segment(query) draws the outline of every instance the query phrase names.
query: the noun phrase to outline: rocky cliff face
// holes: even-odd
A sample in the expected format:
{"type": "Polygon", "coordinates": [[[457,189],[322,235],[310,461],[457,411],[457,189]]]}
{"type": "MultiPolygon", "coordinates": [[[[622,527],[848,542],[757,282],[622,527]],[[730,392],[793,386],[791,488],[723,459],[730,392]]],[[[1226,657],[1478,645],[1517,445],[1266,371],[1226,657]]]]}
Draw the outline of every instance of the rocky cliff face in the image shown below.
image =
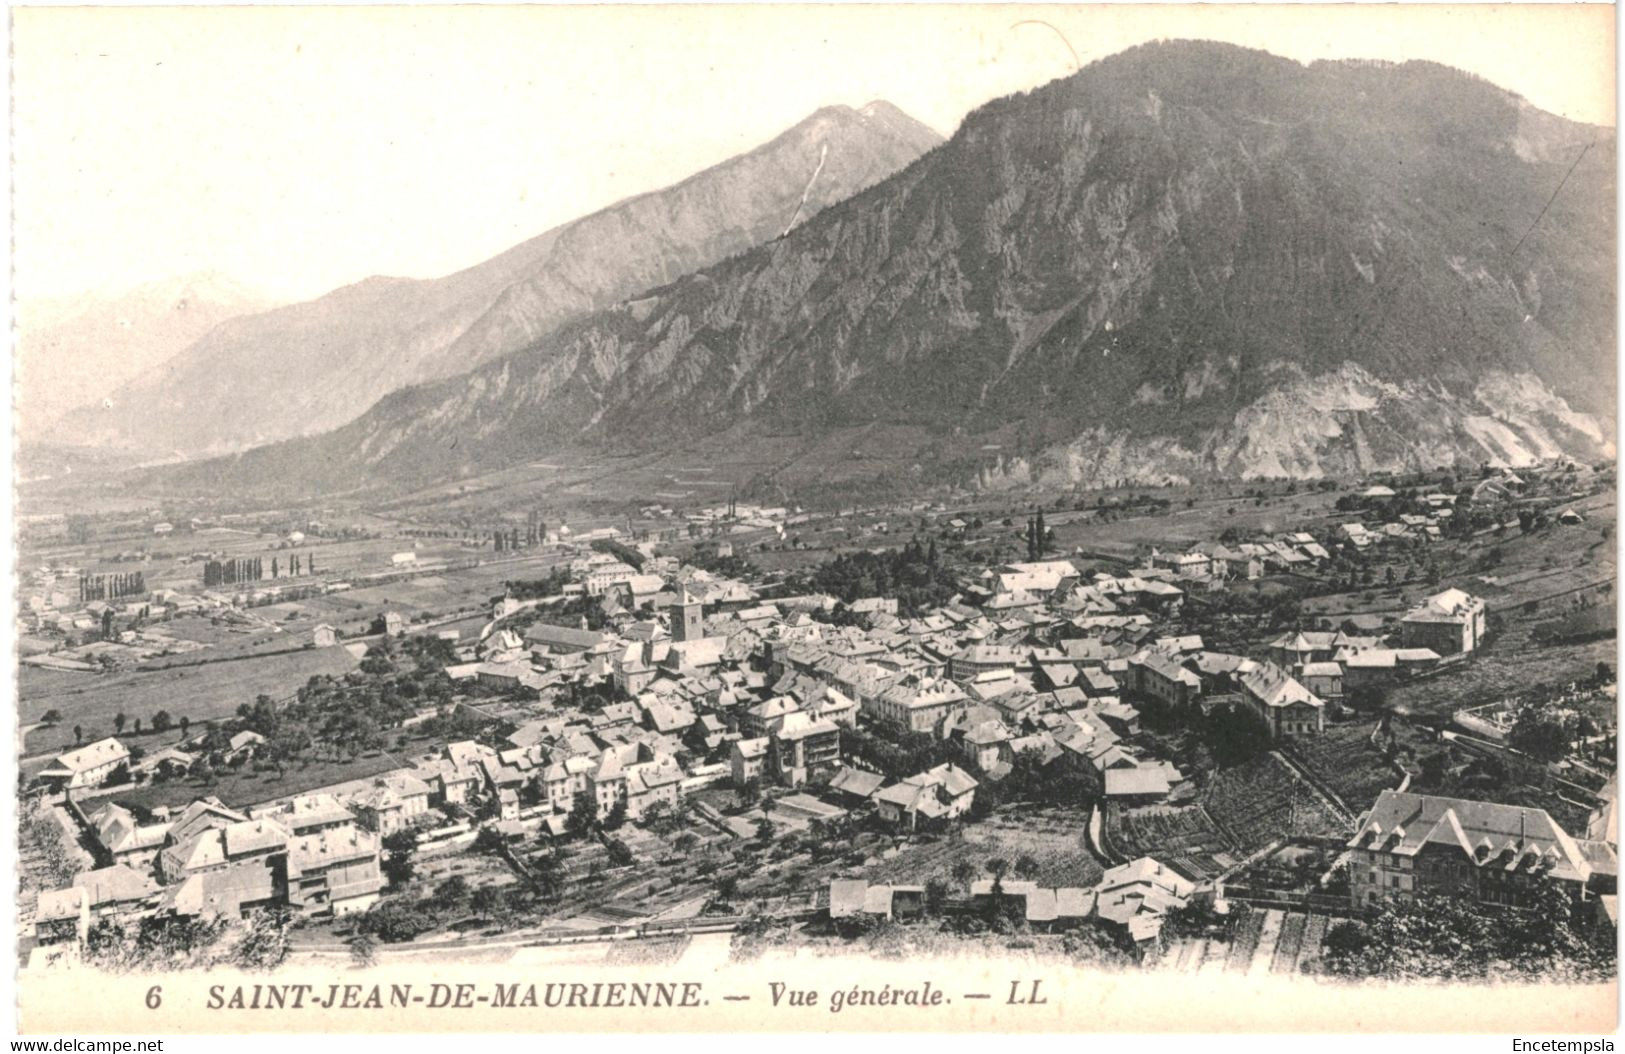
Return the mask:
{"type": "Polygon", "coordinates": [[[451,376],[528,346],[573,319],[779,236],[798,210],[804,218],[883,179],[934,146],[941,137],[883,102],[860,109],[826,107],[765,145],[668,188],[631,199],[542,235],[484,263],[439,280],[371,278],[318,299],[234,321],[210,332],[185,352],[110,395],[112,406],[90,407],[66,420],[57,439],[188,455],[229,450],[337,427],[354,418],[394,388],[451,376]]]}
{"type": "Polygon", "coordinates": [[[321,462],[329,485],[457,476],[575,446],[647,450],[745,425],[814,434],[879,420],[940,437],[996,437],[1000,459],[963,466],[989,486],[1041,477],[1078,482],[1217,475],[1306,475],[1454,461],[1516,460],[1546,452],[1611,453],[1614,396],[1613,133],[1547,116],[1491,84],[1433,64],[1297,63],[1221,44],[1177,43],[1137,47],[1035,91],[975,111],[946,146],[772,242],[564,326],[524,350],[455,380],[397,392],[352,426],[307,446],[255,453],[229,471],[275,478],[281,464],[321,462]]]}

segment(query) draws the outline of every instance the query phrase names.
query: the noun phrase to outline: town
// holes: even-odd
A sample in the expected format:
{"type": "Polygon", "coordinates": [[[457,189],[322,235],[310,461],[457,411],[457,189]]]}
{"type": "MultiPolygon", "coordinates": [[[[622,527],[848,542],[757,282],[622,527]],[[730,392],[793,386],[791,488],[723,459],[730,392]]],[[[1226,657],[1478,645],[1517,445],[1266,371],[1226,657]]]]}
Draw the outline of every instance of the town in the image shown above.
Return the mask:
{"type": "Polygon", "coordinates": [[[335,959],[371,964],[408,950],[588,944],[675,958],[699,935],[721,935],[737,958],[808,944],[934,951],[964,940],[1105,965],[1198,972],[1468,977],[1495,961],[1537,976],[1611,976],[1617,870],[1613,465],[1556,461],[1342,481],[1133,486],[1055,494],[977,493],[838,509],[679,500],[569,516],[548,509],[270,510],[225,513],[205,507],[24,517],[22,526],[22,962],[31,969],[82,961],[111,969],[335,959]],[[1418,911],[1469,934],[1486,911],[1513,919],[1446,960],[1405,945],[1405,918],[1418,911]]]}

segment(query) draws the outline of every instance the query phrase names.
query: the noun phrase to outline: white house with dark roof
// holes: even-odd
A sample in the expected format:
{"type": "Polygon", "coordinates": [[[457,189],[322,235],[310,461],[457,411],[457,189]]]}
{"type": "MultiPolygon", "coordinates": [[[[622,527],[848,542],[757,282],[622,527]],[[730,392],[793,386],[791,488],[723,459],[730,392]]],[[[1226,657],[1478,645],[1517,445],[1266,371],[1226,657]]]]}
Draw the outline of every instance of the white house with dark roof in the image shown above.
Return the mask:
{"type": "Polygon", "coordinates": [[[604,634],[583,628],[556,625],[538,621],[526,629],[524,640],[530,647],[533,653],[542,658],[552,655],[569,654],[591,650],[601,644],[605,638],[604,634]]]}

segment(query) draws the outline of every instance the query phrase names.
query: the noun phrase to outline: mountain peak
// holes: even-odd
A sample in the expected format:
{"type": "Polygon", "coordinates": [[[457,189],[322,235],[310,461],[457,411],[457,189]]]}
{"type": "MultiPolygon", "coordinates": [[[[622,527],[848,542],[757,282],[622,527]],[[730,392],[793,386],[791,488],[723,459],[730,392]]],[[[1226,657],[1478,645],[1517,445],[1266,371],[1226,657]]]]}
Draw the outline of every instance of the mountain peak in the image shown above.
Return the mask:
{"type": "MultiPolygon", "coordinates": [[[[1312,67],[1229,46],[1173,41],[1102,60],[1071,77],[984,106],[947,142],[855,199],[827,192],[869,153],[845,143],[895,145],[894,130],[915,124],[888,104],[821,110],[830,130],[761,153],[740,180],[772,182],[795,216],[754,249],[568,322],[469,375],[398,391],[340,432],[190,471],[205,486],[287,478],[308,489],[314,464],[336,489],[382,479],[429,482],[572,450],[641,452],[775,442],[774,486],[896,485],[915,478],[988,487],[1257,476],[1319,477],[1440,464],[1514,463],[1542,451],[1604,456],[1613,379],[1613,146],[1558,118],[1537,129],[1500,88],[1423,67],[1349,64],[1312,67]],[[1448,86],[1444,103],[1416,88],[1448,86]]],[[[176,417],[148,401],[144,418],[176,417]]]]}
{"type": "Polygon", "coordinates": [[[857,112],[865,118],[874,119],[891,120],[898,119],[913,120],[905,112],[885,100],[872,100],[859,108],[857,112]]]}
{"type": "Polygon", "coordinates": [[[373,275],[304,302],[244,318],[201,336],[159,375],[138,376],[114,396],[115,412],[98,406],[65,422],[77,440],[149,451],[220,452],[340,426],[396,388],[460,374],[494,358],[526,349],[564,323],[763,244],[792,224],[881,181],[941,142],[939,137],[889,106],[865,116],[849,107],[825,107],[767,143],[661,189],[651,190],[545,232],[484,262],[437,279],[373,275]],[[187,406],[211,405],[234,386],[251,383],[261,395],[233,415],[186,413],[187,406]]]}
{"type": "Polygon", "coordinates": [[[866,127],[883,131],[887,137],[906,144],[918,153],[924,153],[945,141],[943,136],[933,128],[914,118],[890,102],[883,100],[872,100],[858,108],[839,107],[866,127]]]}

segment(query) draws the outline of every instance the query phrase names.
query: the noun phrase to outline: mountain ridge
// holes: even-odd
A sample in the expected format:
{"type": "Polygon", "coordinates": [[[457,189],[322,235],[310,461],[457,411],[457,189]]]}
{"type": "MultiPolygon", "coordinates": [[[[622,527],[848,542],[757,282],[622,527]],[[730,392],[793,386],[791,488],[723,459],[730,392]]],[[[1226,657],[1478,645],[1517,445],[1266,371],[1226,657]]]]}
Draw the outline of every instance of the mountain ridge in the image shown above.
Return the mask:
{"type": "Polygon", "coordinates": [[[114,408],[84,408],[64,422],[79,442],[191,455],[219,452],[341,426],[398,386],[447,377],[524,346],[569,319],[775,236],[800,199],[820,148],[830,147],[831,160],[809,193],[812,212],[888,175],[941,140],[933,132],[897,111],[883,126],[849,107],[825,107],[760,146],[660,189],[638,194],[542,233],[478,264],[434,280],[371,276],[308,301],[243,319],[209,333],[158,372],[127,385],[113,396],[114,408]],[[230,405],[230,414],[207,409],[230,405]]]}
{"type": "Polygon", "coordinates": [[[275,303],[269,296],[217,272],[205,271],[154,280],[114,293],[88,292],[72,296],[17,301],[17,401],[19,434],[26,440],[47,436],[60,416],[88,403],[101,400],[128,381],[167,362],[212,329],[230,319],[265,310],[275,303]]]}
{"type": "Polygon", "coordinates": [[[1455,461],[1525,460],[1543,451],[1611,457],[1613,388],[1613,133],[1547,115],[1487,81],[1432,63],[1301,63],[1225,44],[1173,42],[1141,46],[1096,62],[1073,76],[978,107],[946,144],[779,238],[564,325],[525,349],[449,382],[398,390],[345,429],[300,446],[254,452],[191,476],[280,480],[291,462],[320,466],[309,482],[340,488],[459,477],[566,448],[645,451],[750,427],[828,432],[873,422],[918,429],[924,448],[982,435],[1005,453],[963,457],[962,473],[986,486],[1225,475],[1319,475],[1455,461]]]}

